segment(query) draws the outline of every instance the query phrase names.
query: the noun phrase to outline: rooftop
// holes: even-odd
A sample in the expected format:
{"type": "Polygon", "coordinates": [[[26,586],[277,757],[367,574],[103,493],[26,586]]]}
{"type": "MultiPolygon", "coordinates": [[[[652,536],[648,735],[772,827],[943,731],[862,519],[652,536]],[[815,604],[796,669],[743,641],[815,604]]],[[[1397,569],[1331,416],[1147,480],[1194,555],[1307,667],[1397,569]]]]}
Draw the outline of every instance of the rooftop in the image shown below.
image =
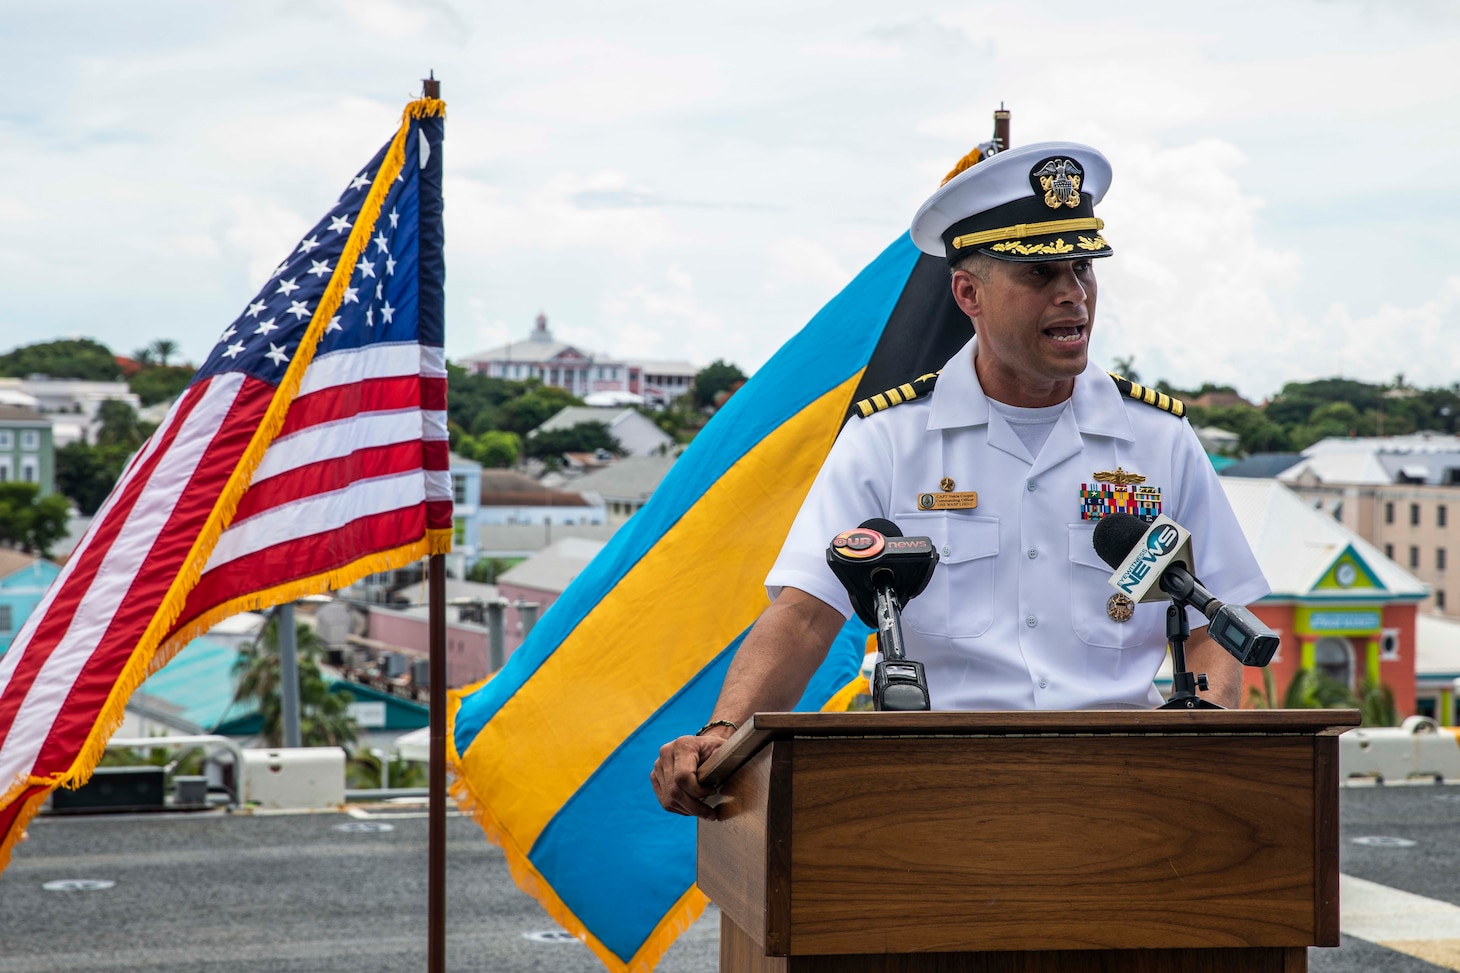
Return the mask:
{"type": "Polygon", "coordinates": [[[536,554],[502,574],[498,580],[505,585],[516,585],[553,593],[562,593],[607,543],[579,537],[565,537],[551,544],[536,554]]]}
{"type": "Polygon", "coordinates": [[[648,455],[626,457],[611,465],[599,470],[588,473],[575,482],[575,486],[583,495],[595,494],[599,497],[644,500],[650,496],[667,474],[675,461],[675,456],[648,455]]]}

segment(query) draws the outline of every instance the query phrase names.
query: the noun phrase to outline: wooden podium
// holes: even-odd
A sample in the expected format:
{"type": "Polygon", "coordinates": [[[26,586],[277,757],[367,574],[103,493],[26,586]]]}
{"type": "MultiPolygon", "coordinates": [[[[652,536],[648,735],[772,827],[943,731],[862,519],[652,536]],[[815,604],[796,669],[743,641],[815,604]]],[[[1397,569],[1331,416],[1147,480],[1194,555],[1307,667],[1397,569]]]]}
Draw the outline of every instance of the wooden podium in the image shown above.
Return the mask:
{"type": "Polygon", "coordinates": [[[965,712],[758,714],[735,734],[701,773],[701,780],[720,787],[720,821],[698,823],[698,885],[721,909],[721,971],[971,973],[1306,972],[1308,945],[1338,945],[1338,733],[1360,722],[1354,710],[965,712]]]}

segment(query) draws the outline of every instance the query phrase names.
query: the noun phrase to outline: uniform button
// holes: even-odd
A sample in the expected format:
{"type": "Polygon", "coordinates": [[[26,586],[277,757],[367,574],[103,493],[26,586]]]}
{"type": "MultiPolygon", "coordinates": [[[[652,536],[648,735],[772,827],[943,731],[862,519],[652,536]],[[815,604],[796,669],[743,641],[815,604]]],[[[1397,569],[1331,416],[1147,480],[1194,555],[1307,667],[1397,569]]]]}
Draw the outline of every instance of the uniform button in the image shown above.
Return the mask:
{"type": "Polygon", "coordinates": [[[1037,626],[1037,618],[1033,615],[1029,615],[1026,619],[1026,625],[1031,628],[1037,626]]]}
{"type": "Polygon", "coordinates": [[[1048,683],[1046,678],[1041,678],[1039,681],[1039,687],[1042,689],[1047,688],[1048,683]]]}
{"type": "Polygon", "coordinates": [[[951,554],[951,547],[948,545],[944,545],[941,549],[942,556],[947,557],[951,554]]]}
{"type": "Polygon", "coordinates": [[[1037,489],[1037,482],[1034,480],[1030,480],[1026,482],[1026,487],[1028,491],[1032,492],[1037,489]]]}
{"type": "Polygon", "coordinates": [[[1038,554],[1036,549],[1032,547],[1028,549],[1027,554],[1028,558],[1033,559],[1037,558],[1038,554]]]}

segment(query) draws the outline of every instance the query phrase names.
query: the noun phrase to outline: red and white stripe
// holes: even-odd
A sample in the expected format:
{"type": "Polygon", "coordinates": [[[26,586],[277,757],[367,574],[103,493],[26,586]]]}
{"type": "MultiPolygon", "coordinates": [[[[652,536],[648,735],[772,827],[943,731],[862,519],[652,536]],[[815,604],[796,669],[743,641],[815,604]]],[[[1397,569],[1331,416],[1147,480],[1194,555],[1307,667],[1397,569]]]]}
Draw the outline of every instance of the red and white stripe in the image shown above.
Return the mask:
{"type": "Polygon", "coordinates": [[[211,610],[273,588],[342,569],[357,560],[418,542],[428,529],[451,527],[451,497],[446,424],[446,376],[443,349],[405,343],[340,350],[312,361],[283,427],[265,454],[228,530],[223,533],[176,626],[180,629],[211,610]]]}
{"type": "Polygon", "coordinates": [[[190,387],[130,465],[64,568],[0,662],[0,795],[29,775],[49,776],[70,770],[127,663],[177,576],[232,472],[264,415],[274,389],[242,375],[226,374],[190,387]]]}

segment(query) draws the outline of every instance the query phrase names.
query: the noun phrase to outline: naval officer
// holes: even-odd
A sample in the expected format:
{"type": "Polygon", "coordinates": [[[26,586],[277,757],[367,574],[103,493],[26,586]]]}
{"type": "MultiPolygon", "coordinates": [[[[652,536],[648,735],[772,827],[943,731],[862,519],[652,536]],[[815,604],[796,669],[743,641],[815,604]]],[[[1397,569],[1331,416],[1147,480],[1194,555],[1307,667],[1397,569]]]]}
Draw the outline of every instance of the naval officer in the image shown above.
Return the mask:
{"type": "MultiPolygon", "coordinates": [[[[1113,376],[1090,362],[1088,352],[1097,303],[1096,260],[1112,254],[1094,210],[1110,185],[1111,168],[1099,151],[1073,143],[1039,143],[991,156],[946,183],[920,209],[912,222],[912,240],[924,252],[948,259],[953,299],[974,325],[975,336],[936,374],[864,401],[844,428],[804,502],[766,584],[773,601],[744,639],[707,726],[664,745],[650,777],[660,801],[671,812],[714,817],[695,776],[699,766],[754,712],[792,710],[853,608],[824,559],[830,538],[871,518],[889,518],[907,534],[930,536],[942,557],[929,585],[902,613],[909,658],[924,663],[934,710],[1150,708],[1162,702],[1153,681],[1166,652],[1163,604],[1133,604],[1106,584],[1110,573],[1093,548],[1093,529],[1102,516],[1120,510],[1151,520],[1163,512],[1192,532],[1198,577],[1222,600],[1246,605],[1270,590],[1179,401],[1113,376]]],[[[1205,619],[1192,610],[1188,663],[1211,678],[1205,697],[1230,708],[1239,704],[1241,666],[1204,633],[1205,619]]]]}

